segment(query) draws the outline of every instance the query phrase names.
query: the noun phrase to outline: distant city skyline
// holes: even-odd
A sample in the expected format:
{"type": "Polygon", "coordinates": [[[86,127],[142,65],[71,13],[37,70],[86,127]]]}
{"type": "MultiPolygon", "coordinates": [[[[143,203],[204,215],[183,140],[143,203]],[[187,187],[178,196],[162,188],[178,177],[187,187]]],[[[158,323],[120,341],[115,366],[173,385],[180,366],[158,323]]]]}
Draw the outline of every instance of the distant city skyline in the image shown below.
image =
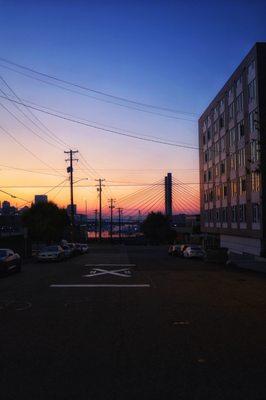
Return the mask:
{"type": "MultiPolygon", "coordinates": [[[[134,104],[50,80],[56,86],[42,82],[48,79],[0,60],[0,95],[35,107],[39,105],[68,114],[88,120],[92,124],[110,131],[108,132],[60,119],[31,109],[32,115],[22,106],[0,98],[1,108],[0,189],[16,196],[18,207],[26,203],[22,199],[34,202],[34,194],[51,191],[48,198],[65,207],[69,204],[69,192],[64,151],[69,149],[68,145],[80,151],[78,163],[74,165],[75,181],[87,177],[89,182],[83,182],[75,188],[74,200],[79,211],[84,212],[86,200],[89,212],[97,207],[96,180],[100,175],[106,179],[106,186],[103,191],[103,204],[108,207],[107,200],[112,197],[119,199],[142,188],[142,184],[157,182],[169,171],[184,184],[188,194],[194,201],[197,212],[198,170],[198,145],[197,118],[256,41],[264,41],[266,36],[265,18],[266,6],[263,1],[241,1],[216,3],[202,2],[128,2],[122,5],[114,1],[88,5],[81,1],[62,6],[51,1],[23,2],[14,1],[9,3],[1,2],[0,29],[1,37],[5,39],[2,44],[0,57],[47,74],[118,97],[130,99],[139,104],[134,104]],[[110,130],[147,138],[151,136],[161,138],[165,141],[189,145],[195,149],[182,148],[120,136],[110,130]],[[139,103],[150,104],[162,108],[142,107],[139,103]],[[185,113],[175,113],[161,108],[177,110],[185,113]],[[41,127],[35,116],[50,130],[41,127]],[[30,117],[32,121],[25,118],[21,111],[30,117]],[[67,86],[68,92],[57,86],[67,86]],[[172,117],[167,119],[159,113],[172,117]],[[83,94],[77,95],[74,90],[83,94]],[[54,134],[61,140],[56,140],[54,134]]],[[[1,202],[9,196],[0,192],[1,202]]],[[[181,213],[186,205],[179,202],[181,213]]]]}

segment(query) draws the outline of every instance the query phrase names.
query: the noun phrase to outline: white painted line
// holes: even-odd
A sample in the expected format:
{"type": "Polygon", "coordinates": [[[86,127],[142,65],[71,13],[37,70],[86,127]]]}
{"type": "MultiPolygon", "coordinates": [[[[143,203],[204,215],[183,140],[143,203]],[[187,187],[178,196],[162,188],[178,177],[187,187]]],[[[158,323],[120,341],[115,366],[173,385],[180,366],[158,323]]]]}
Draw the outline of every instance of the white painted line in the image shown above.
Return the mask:
{"type": "Polygon", "coordinates": [[[113,288],[111,287],[118,288],[139,288],[150,287],[150,284],[51,284],[50,287],[53,288],[81,288],[86,287],[95,288],[99,287],[100,288],[113,288]]]}
{"type": "Polygon", "coordinates": [[[133,267],[137,265],[135,264],[130,264],[120,263],[118,264],[86,264],[85,267],[133,267]]]}
{"type": "Polygon", "coordinates": [[[114,270],[107,270],[100,268],[93,268],[88,275],[83,275],[83,277],[87,277],[89,278],[101,275],[112,275],[124,277],[131,277],[131,273],[129,269],[127,268],[120,269],[114,270]]]}

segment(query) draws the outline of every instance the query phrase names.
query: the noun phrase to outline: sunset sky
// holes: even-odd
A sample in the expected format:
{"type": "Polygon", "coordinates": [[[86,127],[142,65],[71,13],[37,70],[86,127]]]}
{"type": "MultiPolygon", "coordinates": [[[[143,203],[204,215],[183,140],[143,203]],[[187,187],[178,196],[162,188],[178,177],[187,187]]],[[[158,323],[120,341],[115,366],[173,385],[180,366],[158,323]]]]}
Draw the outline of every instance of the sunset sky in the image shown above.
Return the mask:
{"type": "MultiPolygon", "coordinates": [[[[177,111],[175,112],[137,105],[53,81],[0,60],[0,74],[20,99],[28,105],[46,107],[47,111],[55,110],[104,128],[143,137],[153,136],[172,143],[197,147],[197,121],[198,117],[256,41],[266,41],[266,6],[264,1],[225,1],[221,2],[171,1],[36,1],[2,1],[0,3],[0,24],[1,46],[0,57],[52,76],[116,96],[177,111]],[[40,79],[81,93],[74,93],[40,81],[40,79]]],[[[186,197],[190,195],[196,211],[195,195],[197,191],[198,173],[198,154],[197,150],[138,140],[74,123],[34,110],[29,114],[26,108],[0,98],[0,126],[0,189],[31,202],[35,194],[43,194],[67,178],[64,149],[80,150],[79,161],[75,166],[75,180],[89,178],[78,183],[74,193],[79,212],[85,211],[85,201],[90,214],[97,206],[96,178],[105,177],[104,206],[111,196],[126,207],[121,198],[143,188],[144,198],[148,198],[149,187],[136,185],[163,181],[164,174],[171,171],[175,178],[184,183],[179,192],[180,198],[176,200],[176,207],[180,212],[186,208],[186,197]],[[35,116],[46,126],[40,130],[36,125],[40,125],[35,116]],[[35,123],[28,120],[25,115],[29,116],[35,123]]],[[[47,195],[61,206],[69,204],[69,190],[67,181],[47,195]]],[[[14,199],[0,192],[0,201],[7,200],[18,207],[26,203],[22,200],[14,199]]],[[[0,79],[0,95],[15,99],[14,95],[0,79]]],[[[162,186],[158,185],[153,196],[159,206],[162,186]]],[[[134,207],[138,205],[137,199],[128,205],[134,207]]],[[[191,202],[186,211],[194,211],[191,202]]]]}

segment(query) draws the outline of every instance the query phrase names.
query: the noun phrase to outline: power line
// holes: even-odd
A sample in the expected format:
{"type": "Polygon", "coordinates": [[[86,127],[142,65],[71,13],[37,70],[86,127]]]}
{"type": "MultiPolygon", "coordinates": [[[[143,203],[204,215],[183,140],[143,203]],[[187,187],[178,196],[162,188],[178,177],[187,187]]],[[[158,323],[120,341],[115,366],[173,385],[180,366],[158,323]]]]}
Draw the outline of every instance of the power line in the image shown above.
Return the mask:
{"type": "MultiPolygon", "coordinates": [[[[53,140],[58,144],[61,146],[63,145],[67,145],[56,135],[35,115],[31,109],[26,108],[27,112],[36,120],[38,121],[38,124],[34,121],[27,115],[14,103],[13,104],[23,115],[25,117],[33,124],[42,132],[47,136],[53,140]]],[[[11,87],[4,78],[0,74],[0,78],[2,81],[11,92],[18,100],[18,101],[22,102],[22,100],[11,87]]],[[[1,89],[0,89],[2,93],[7,94],[1,89]]]]}
{"type": "Polygon", "coordinates": [[[158,140],[139,136],[131,134],[124,133],[111,129],[103,128],[96,125],[90,124],[73,118],[65,117],[55,113],[48,111],[46,111],[34,106],[31,106],[22,102],[17,101],[6,96],[4,96],[0,95],[0,98],[2,98],[15,103],[20,104],[24,106],[35,110],[58,118],[64,120],[92,128],[109,133],[110,133],[126,137],[144,141],[176,147],[180,148],[184,148],[194,150],[199,150],[199,147],[194,146],[190,145],[185,145],[177,144],[162,140],[158,140]]]}
{"type": "Polygon", "coordinates": [[[23,198],[21,198],[15,195],[0,189],[0,192],[5,194],[15,199],[21,200],[27,203],[31,203],[31,202],[23,198]]]}
{"type": "Polygon", "coordinates": [[[11,166],[3,164],[0,164],[0,168],[1,167],[7,168],[7,170],[16,170],[24,172],[29,172],[29,173],[45,175],[52,176],[60,176],[62,175],[55,174],[44,172],[38,172],[38,170],[28,169],[27,169],[16,167],[11,166]]]}
{"type": "MultiPolygon", "coordinates": [[[[51,166],[40,158],[23,144],[14,137],[11,133],[7,131],[4,127],[0,126],[0,129],[8,136],[26,151],[43,164],[50,169],[51,169],[58,173],[58,171],[51,166]]],[[[59,175],[63,176],[62,174],[59,175]]]]}
{"type": "Polygon", "coordinates": [[[55,83],[45,81],[44,79],[41,79],[34,76],[29,75],[20,71],[15,70],[6,66],[4,66],[0,64],[0,67],[2,67],[34,80],[50,85],[75,94],[86,97],[94,99],[94,100],[103,102],[122,107],[127,109],[131,109],[137,111],[154,115],[170,119],[181,120],[196,123],[196,121],[191,119],[169,115],[163,114],[156,112],[148,110],[142,109],[137,108],[129,105],[117,103],[116,102],[100,98],[80,92],[76,90],[59,85],[55,83]]]}
{"type": "MultiPolygon", "coordinates": [[[[148,137],[160,140],[164,140],[164,138],[161,138],[157,136],[142,133],[122,128],[112,125],[92,120],[89,120],[83,117],[78,116],[70,113],[66,113],[56,108],[48,107],[35,102],[30,101],[26,99],[20,99],[20,101],[26,104],[31,104],[34,106],[57,113],[64,116],[71,117],[82,121],[99,125],[109,128],[117,130],[131,134],[148,137]]],[[[170,142],[177,143],[179,144],[190,145],[189,143],[177,141],[169,139],[167,140],[170,142]]]]}
{"type": "MultiPolygon", "coordinates": [[[[74,83],[57,77],[52,75],[47,74],[25,66],[18,63],[13,62],[4,58],[0,57],[0,60],[6,63],[10,64],[19,68],[30,72],[53,80],[59,82],[81,89],[87,91],[100,95],[113,99],[139,106],[158,110],[167,111],[172,113],[196,116],[197,114],[190,112],[172,109],[173,108],[163,107],[159,106],[138,101],[118,96],[102,91],[93,89],[86,86],[74,83]]],[[[17,72],[19,71],[14,71],[17,72]]]]}
{"type": "MultiPolygon", "coordinates": [[[[22,121],[11,111],[5,106],[1,103],[0,102],[0,106],[6,110],[9,114],[23,126],[31,132],[40,139],[54,148],[55,147],[61,151],[63,149],[61,148],[60,148],[54,144],[50,142],[37,133],[30,127],[27,125],[22,121]]],[[[0,89],[0,90],[2,93],[4,92],[0,89]]]]}

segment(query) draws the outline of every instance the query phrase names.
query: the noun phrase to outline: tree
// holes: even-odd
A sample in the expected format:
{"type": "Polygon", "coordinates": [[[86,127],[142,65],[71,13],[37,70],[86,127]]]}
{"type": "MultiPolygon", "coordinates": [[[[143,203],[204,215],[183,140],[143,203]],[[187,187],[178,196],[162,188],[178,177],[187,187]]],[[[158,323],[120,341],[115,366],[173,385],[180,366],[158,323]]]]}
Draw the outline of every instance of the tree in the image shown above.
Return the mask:
{"type": "Polygon", "coordinates": [[[52,202],[41,202],[33,205],[27,210],[22,214],[22,222],[24,226],[28,229],[28,233],[31,240],[38,242],[44,242],[48,244],[54,242],[58,242],[63,236],[66,229],[70,224],[69,218],[65,209],[60,209],[57,205],[52,202]]]}
{"type": "Polygon", "coordinates": [[[143,222],[141,226],[141,230],[144,234],[147,240],[151,243],[155,244],[172,242],[176,238],[176,233],[171,227],[168,217],[164,215],[160,212],[151,212],[143,222]]]}

